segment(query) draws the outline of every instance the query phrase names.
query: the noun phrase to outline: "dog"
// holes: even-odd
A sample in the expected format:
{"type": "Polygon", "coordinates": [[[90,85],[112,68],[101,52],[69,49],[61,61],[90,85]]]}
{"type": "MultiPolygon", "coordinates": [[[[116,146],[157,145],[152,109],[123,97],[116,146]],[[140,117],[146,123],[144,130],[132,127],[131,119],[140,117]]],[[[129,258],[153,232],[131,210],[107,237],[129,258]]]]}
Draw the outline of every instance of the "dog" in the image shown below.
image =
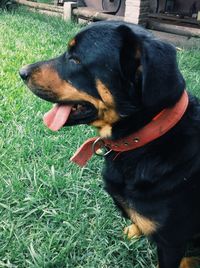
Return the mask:
{"type": "Polygon", "coordinates": [[[78,163],[83,166],[93,153],[102,154],[105,160],[103,171],[103,178],[106,190],[111,196],[114,202],[124,216],[132,220],[132,225],[128,227],[124,231],[129,238],[144,235],[150,236],[157,246],[159,268],[191,268],[198,267],[198,259],[193,257],[185,257],[186,245],[200,234],[200,105],[198,99],[187,92],[185,82],[177,64],[175,47],[154,37],[151,33],[139,26],[124,22],[115,21],[95,22],[85,27],[70,41],[66,52],[57,58],[28,65],[20,69],[20,76],[32,92],[41,98],[56,104],[44,117],[45,124],[54,131],[58,131],[61,127],[82,124],[86,124],[96,127],[99,132],[99,138],[95,138],[85,143],[73,159],[78,163]]]}

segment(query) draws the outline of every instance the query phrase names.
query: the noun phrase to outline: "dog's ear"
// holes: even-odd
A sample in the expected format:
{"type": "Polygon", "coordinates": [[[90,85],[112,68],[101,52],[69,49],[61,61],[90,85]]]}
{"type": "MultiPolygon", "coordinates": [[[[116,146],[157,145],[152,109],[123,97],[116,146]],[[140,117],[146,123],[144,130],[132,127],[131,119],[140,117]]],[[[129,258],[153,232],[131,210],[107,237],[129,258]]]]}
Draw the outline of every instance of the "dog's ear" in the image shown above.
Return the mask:
{"type": "Polygon", "coordinates": [[[119,25],[118,30],[121,36],[120,60],[120,61],[122,76],[126,79],[127,79],[131,81],[134,81],[134,75],[136,71],[140,64],[140,52],[139,45],[140,47],[139,41],[137,36],[130,28],[125,25],[119,25]]]}
{"type": "Polygon", "coordinates": [[[172,104],[177,101],[185,87],[185,82],[177,66],[176,54],[176,50],[174,46],[170,44],[157,39],[147,32],[139,28],[138,28],[136,33],[131,27],[122,24],[118,29],[122,36],[122,41],[121,60],[122,64],[125,68],[124,72],[128,79],[131,75],[137,74],[137,69],[141,70],[141,93],[143,105],[146,107],[154,107],[158,105],[164,107],[172,104]],[[131,67],[131,71],[127,69],[131,67]]]}

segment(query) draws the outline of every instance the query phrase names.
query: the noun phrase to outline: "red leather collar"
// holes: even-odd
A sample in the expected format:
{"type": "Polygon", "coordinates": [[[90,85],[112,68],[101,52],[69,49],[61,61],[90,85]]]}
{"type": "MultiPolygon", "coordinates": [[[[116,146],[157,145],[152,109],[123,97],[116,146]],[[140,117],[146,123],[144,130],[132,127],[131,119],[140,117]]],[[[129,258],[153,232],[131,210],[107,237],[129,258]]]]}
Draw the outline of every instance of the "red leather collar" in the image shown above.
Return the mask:
{"type": "Polygon", "coordinates": [[[114,141],[109,139],[97,137],[91,138],[86,141],[76,152],[70,160],[74,162],[80,166],[83,167],[92,156],[94,154],[98,154],[98,150],[101,148],[106,148],[107,151],[101,155],[105,156],[106,155],[113,151],[118,153],[136,149],[143,146],[148,143],[158,138],[163,135],[179,122],[186,110],[189,102],[188,97],[186,90],[185,90],[182,95],[180,99],[173,107],[162,110],[158,115],[154,117],[152,121],[139,130],[128,136],[124,138],[114,141]]]}

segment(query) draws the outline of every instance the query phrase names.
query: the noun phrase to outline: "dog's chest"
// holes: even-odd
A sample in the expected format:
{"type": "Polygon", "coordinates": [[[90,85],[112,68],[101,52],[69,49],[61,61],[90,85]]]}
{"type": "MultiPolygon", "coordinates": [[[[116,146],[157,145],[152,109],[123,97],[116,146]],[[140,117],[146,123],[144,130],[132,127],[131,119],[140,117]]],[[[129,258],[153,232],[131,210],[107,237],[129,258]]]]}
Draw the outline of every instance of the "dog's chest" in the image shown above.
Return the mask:
{"type": "Polygon", "coordinates": [[[157,222],[152,218],[155,218],[150,216],[152,211],[152,204],[147,202],[148,203],[144,204],[144,194],[140,191],[138,191],[137,187],[134,180],[136,180],[135,175],[134,168],[130,166],[123,165],[117,166],[113,163],[108,162],[103,173],[103,178],[105,183],[105,187],[106,191],[110,194],[118,208],[122,211],[125,216],[132,220],[138,227],[140,231],[144,234],[149,235],[155,232],[158,226],[157,222]]]}

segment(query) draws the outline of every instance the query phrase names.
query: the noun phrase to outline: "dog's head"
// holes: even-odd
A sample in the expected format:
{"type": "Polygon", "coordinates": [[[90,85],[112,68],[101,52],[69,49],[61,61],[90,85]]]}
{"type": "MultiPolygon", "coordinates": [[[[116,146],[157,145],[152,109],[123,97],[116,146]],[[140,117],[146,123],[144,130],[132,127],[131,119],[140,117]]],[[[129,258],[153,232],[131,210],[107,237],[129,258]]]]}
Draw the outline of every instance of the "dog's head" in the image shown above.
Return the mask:
{"type": "Polygon", "coordinates": [[[176,59],[176,51],[174,47],[155,38],[148,32],[140,27],[131,24],[120,22],[99,22],[86,27],[69,42],[67,50],[63,55],[53,59],[29,65],[20,70],[20,75],[30,89],[38,96],[44,99],[57,104],[45,117],[45,121],[48,126],[55,130],[59,129],[62,125],[90,124],[98,128],[102,137],[111,137],[113,130],[119,124],[124,126],[123,122],[128,122],[134,126],[136,122],[129,120],[137,114],[137,118],[146,116],[146,118],[140,118],[141,124],[149,120],[158,112],[164,108],[172,105],[179,99],[185,86],[185,83],[178,69],[176,59]]]}

